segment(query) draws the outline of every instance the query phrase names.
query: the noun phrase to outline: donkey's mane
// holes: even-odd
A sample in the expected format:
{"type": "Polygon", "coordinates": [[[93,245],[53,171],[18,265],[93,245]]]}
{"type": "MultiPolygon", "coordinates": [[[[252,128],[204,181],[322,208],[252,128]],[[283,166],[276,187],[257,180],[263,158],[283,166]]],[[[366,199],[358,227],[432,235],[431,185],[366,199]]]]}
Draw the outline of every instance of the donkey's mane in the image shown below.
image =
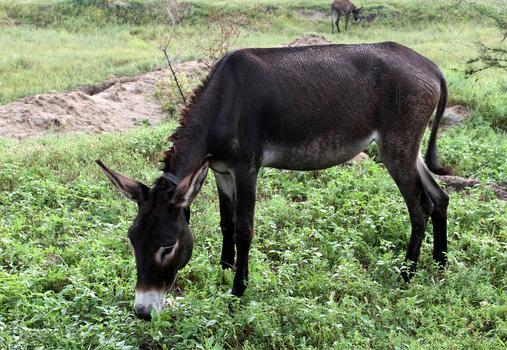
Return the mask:
{"type": "Polygon", "coordinates": [[[177,152],[180,141],[192,136],[192,131],[199,123],[192,123],[192,111],[195,109],[200,97],[208,86],[210,81],[216,70],[217,62],[208,74],[193,91],[186,106],[181,109],[179,121],[179,126],[169,138],[169,141],[172,142],[172,146],[168,151],[164,152],[163,165],[163,171],[168,171],[175,157],[175,153],[177,152]]]}

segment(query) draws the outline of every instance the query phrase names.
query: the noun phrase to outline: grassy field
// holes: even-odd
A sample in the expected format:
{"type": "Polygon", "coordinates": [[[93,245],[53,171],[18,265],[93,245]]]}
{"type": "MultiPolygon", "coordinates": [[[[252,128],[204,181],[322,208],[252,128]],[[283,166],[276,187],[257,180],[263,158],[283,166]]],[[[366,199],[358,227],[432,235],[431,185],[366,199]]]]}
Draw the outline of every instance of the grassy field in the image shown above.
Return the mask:
{"type": "MultiPolygon", "coordinates": [[[[219,267],[221,240],[215,184],[211,173],[192,210],[191,226],[196,238],[193,258],[178,276],[175,292],[168,297],[175,303],[152,322],[139,321],[133,314],[135,265],[125,234],[136,212],[135,206],[118,194],[93,161],[99,158],[114,169],[150,184],[159,174],[158,162],[177,123],[170,122],[151,128],[141,128],[120,134],[49,136],[36,140],[14,141],[0,138],[0,349],[435,349],[506,349],[507,338],[507,202],[498,200],[486,185],[451,195],[449,214],[449,267],[440,273],[431,259],[432,234],[425,237],[418,272],[411,284],[402,283],[398,275],[411,227],[401,195],[371,148],[372,160],[317,172],[289,172],[263,168],[259,184],[249,288],[241,301],[228,295],[233,275],[219,267]]],[[[344,36],[330,36],[329,20],[302,16],[299,10],[328,11],[326,1],[251,0],[217,1],[191,0],[192,10],[181,22],[172,51],[176,60],[202,57],[195,42],[209,39],[217,30],[217,23],[232,18],[244,21],[233,47],[278,45],[308,33],[323,35],[335,42],[368,42],[395,39],[438,61],[447,75],[452,100],[473,107],[474,115],[464,126],[452,128],[440,136],[439,145],[444,163],[455,166],[458,175],[478,178],[484,183],[507,183],[507,138],[502,128],[507,117],[507,78],[498,71],[490,71],[468,80],[462,73],[465,61],[474,54],[473,40],[495,43],[502,39],[491,23],[466,11],[457,13],[442,1],[431,1],[421,8],[415,0],[363,1],[364,5],[384,4],[392,14],[399,10],[402,18],[382,20],[367,27],[354,26],[344,36]]],[[[78,14],[70,1],[0,1],[0,104],[34,93],[67,89],[115,74],[133,74],[163,63],[157,48],[165,35],[164,19],[150,12],[138,18],[124,17],[92,7],[78,14]],[[62,6],[58,16],[51,16],[53,6],[62,6]],[[36,6],[48,6],[47,13],[36,6]]]]}
{"type": "MultiPolygon", "coordinates": [[[[219,259],[221,237],[213,176],[209,176],[206,185],[194,206],[191,224],[197,239],[193,259],[179,276],[175,293],[170,296],[177,306],[164,311],[160,318],[150,323],[138,320],[133,314],[135,267],[125,234],[135,213],[135,206],[118,195],[93,162],[97,157],[130,175],[149,183],[158,175],[157,161],[168,146],[166,139],[175,125],[169,124],[154,129],[146,128],[122,134],[74,137],[49,137],[38,141],[4,142],[0,154],[0,212],[0,347],[8,349],[39,348],[146,348],[343,349],[504,349],[506,340],[507,202],[497,200],[489,189],[476,189],[452,195],[449,213],[450,264],[445,273],[439,273],[431,260],[431,234],[424,243],[419,271],[411,284],[400,283],[398,275],[408,237],[409,223],[401,196],[382,166],[372,161],[355,166],[343,166],[316,173],[263,170],[259,186],[255,239],[252,254],[250,287],[240,303],[226,294],[232,283],[232,273],[220,270],[219,259]]],[[[485,181],[505,181],[507,142],[491,130],[452,129],[442,139],[441,148],[447,162],[455,160],[460,173],[477,174],[485,181]],[[490,154],[487,148],[495,143],[499,148],[490,154]],[[488,158],[475,162],[481,152],[488,158]]]]}

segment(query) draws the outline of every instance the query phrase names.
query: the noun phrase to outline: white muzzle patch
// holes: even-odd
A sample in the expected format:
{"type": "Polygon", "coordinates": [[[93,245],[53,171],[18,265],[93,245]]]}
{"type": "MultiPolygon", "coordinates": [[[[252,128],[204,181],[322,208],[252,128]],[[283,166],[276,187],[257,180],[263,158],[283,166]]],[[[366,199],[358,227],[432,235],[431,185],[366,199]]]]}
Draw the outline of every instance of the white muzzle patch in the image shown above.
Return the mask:
{"type": "Polygon", "coordinates": [[[160,313],[162,309],[165,304],[165,295],[162,291],[156,290],[140,291],[136,290],[135,299],[135,306],[136,310],[143,310],[149,314],[153,308],[158,313],[160,313]]]}

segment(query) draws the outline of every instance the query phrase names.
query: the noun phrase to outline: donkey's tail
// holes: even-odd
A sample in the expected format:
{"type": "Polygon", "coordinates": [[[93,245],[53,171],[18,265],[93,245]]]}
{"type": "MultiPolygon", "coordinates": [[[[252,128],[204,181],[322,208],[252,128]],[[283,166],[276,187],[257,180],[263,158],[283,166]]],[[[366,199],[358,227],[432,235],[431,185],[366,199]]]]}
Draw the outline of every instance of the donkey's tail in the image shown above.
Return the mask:
{"type": "Polygon", "coordinates": [[[449,175],[453,174],[454,170],[452,167],[446,167],[441,165],[439,160],[437,148],[437,136],[439,124],[443,115],[446,106],[447,100],[447,85],[445,79],[442,77],[440,80],[440,85],[441,89],[440,98],[437,107],[435,118],[433,122],[430,137],[428,142],[428,146],[425,158],[425,161],[429,169],[434,173],[438,175],[449,175]]]}

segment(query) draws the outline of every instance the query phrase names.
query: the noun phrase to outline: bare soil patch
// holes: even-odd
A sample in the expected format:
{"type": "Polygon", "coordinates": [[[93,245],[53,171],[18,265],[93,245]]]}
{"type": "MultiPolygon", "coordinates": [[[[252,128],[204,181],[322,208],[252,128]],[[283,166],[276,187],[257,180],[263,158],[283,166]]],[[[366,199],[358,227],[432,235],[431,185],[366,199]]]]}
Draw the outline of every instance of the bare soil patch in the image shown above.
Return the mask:
{"type": "Polygon", "coordinates": [[[302,8],[298,9],[297,8],[297,13],[301,16],[313,21],[320,21],[325,20],[332,17],[329,14],[321,11],[302,8]]]}
{"type": "Polygon", "coordinates": [[[466,107],[462,105],[455,105],[445,109],[443,117],[441,123],[440,127],[447,128],[453,126],[457,124],[461,124],[467,119],[471,116],[471,111],[466,107]]]}
{"type": "Polygon", "coordinates": [[[349,161],[347,162],[350,163],[359,163],[364,161],[369,160],[371,159],[369,155],[367,153],[363,152],[361,152],[349,161]]]}
{"type": "Polygon", "coordinates": [[[286,47],[296,47],[300,46],[319,45],[323,45],[332,44],[325,37],[317,35],[309,35],[296,39],[289,43],[281,46],[286,47]]]}
{"type": "MultiPolygon", "coordinates": [[[[159,69],[152,72],[136,76],[113,78],[97,84],[80,87],[77,91],[30,96],[0,107],[0,136],[20,139],[24,138],[41,136],[48,133],[67,132],[83,132],[94,133],[106,131],[123,131],[136,126],[147,123],[153,125],[165,118],[154,96],[155,85],[169,73],[165,70],[159,69]]],[[[175,69],[179,72],[188,73],[200,69],[204,69],[204,64],[197,61],[190,61],[175,65],[175,69]]]]}
{"type": "MultiPolygon", "coordinates": [[[[465,106],[457,104],[446,108],[443,115],[438,128],[444,131],[454,126],[463,124],[472,114],[471,110],[465,106]]],[[[434,121],[434,118],[432,118],[429,123],[429,127],[431,127],[434,121]]]]}
{"type": "Polygon", "coordinates": [[[487,187],[491,189],[495,194],[498,199],[503,200],[507,200],[507,186],[502,184],[494,183],[486,185],[481,183],[479,180],[471,178],[465,178],[458,176],[438,176],[438,178],[444,183],[445,187],[448,192],[460,192],[470,188],[479,187],[487,187]]]}

